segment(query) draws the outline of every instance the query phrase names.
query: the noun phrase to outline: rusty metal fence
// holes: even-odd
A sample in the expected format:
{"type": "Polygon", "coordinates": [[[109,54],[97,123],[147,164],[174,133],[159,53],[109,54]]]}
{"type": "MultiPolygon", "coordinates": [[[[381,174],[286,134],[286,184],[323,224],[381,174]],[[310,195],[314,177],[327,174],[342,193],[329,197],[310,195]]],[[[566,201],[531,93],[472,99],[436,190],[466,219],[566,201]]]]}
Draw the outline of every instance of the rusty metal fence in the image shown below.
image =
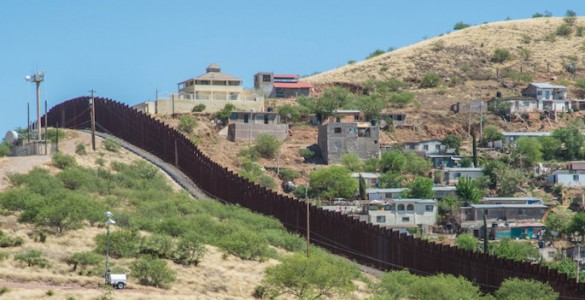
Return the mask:
{"type": "MultiPolygon", "coordinates": [[[[561,294],[561,299],[585,299],[585,283],[577,284],[575,279],[569,279],[567,275],[542,265],[498,258],[490,255],[464,250],[419,239],[384,228],[361,222],[336,212],[325,211],[315,206],[310,206],[310,219],[311,241],[333,252],[381,270],[406,269],[416,274],[426,275],[445,273],[464,277],[478,285],[485,291],[494,291],[505,278],[513,277],[534,279],[548,283],[561,294]]],[[[304,235],[306,228],[306,204],[296,199],[276,193],[258,185],[251,183],[213,161],[203,153],[185,136],[159,121],[118,102],[102,98],[95,98],[95,109],[97,129],[114,135],[157,156],[161,159],[176,166],[204,191],[211,196],[279,219],[288,230],[304,235]]],[[[62,103],[52,108],[48,113],[48,125],[76,129],[89,128],[90,112],[90,97],[80,97],[62,103]]]]}

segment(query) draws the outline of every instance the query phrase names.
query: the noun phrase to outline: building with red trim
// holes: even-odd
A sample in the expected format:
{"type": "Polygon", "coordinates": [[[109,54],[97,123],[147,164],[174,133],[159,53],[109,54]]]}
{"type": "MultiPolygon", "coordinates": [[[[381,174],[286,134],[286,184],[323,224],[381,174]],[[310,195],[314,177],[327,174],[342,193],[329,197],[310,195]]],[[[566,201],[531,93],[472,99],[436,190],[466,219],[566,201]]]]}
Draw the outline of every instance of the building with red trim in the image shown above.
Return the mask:
{"type": "Polygon", "coordinates": [[[266,97],[273,98],[285,98],[301,96],[308,96],[312,87],[312,84],[299,81],[300,77],[298,74],[277,74],[265,72],[261,72],[254,75],[254,85],[255,89],[261,89],[266,97]]]}

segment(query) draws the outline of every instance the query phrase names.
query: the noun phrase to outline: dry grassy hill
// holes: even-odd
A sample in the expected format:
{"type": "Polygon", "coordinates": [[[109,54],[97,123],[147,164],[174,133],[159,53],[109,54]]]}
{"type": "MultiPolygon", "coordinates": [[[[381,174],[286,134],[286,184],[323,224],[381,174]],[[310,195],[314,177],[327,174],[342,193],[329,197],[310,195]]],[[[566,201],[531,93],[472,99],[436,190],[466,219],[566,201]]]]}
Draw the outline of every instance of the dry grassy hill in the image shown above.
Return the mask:
{"type": "Polygon", "coordinates": [[[568,79],[569,75],[564,68],[569,63],[577,63],[577,76],[585,74],[583,66],[585,55],[584,36],[577,36],[576,28],[585,25],[585,18],[577,18],[572,28],[573,32],[567,36],[556,35],[557,28],[565,23],[562,18],[536,18],[527,20],[505,21],[478,25],[426,40],[370,59],[345,66],[306,78],[304,80],[317,84],[338,82],[361,83],[371,79],[378,80],[396,78],[406,81],[417,81],[427,72],[437,73],[445,80],[456,77],[464,81],[483,81],[496,78],[496,69],[510,68],[519,71],[522,66],[523,71],[533,75],[535,79],[546,80],[553,76],[568,79]],[[505,49],[511,51],[512,59],[502,64],[491,62],[495,49],[505,49]]]}

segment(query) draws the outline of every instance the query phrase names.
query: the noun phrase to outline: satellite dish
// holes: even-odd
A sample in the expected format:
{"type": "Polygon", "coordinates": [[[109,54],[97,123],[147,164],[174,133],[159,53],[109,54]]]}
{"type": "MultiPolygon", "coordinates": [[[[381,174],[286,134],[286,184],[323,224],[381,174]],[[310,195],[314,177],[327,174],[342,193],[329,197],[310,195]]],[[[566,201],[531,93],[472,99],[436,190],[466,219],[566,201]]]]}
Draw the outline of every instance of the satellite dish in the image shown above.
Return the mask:
{"type": "Polygon", "coordinates": [[[15,131],[8,131],[5,136],[5,141],[9,144],[14,145],[18,142],[19,136],[17,132],[15,131]]]}

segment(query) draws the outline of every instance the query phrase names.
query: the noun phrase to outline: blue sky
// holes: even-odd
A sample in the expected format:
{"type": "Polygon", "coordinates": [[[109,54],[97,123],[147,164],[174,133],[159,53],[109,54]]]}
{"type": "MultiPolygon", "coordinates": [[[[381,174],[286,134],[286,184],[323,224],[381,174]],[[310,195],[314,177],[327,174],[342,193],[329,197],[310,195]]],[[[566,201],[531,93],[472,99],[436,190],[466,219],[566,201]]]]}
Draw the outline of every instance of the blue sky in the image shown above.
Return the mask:
{"type": "Polygon", "coordinates": [[[346,64],[348,60],[361,60],[376,49],[400,48],[452,30],[454,24],[460,21],[470,24],[516,19],[530,18],[533,13],[548,10],[555,16],[563,16],[568,8],[585,15],[585,1],[545,0],[436,1],[344,0],[243,1],[239,0],[210,1],[164,0],[26,0],[1,0],[0,8],[0,138],[9,130],[26,126],[26,104],[31,101],[31,116],[35,115],[35,98],[34,84],[23,80],[25,76],[41,70],[47,73],[41,88],[41,99],[49,101],[49,107],[72,98],[89,94],[90,89],[96,90],[98,96],[111,98],[131,105],[153,99],[157,89],[163,94],[177,91],[176,83],[203,73],[206,66],[212,63],[219,64],[224,72],[242,78],[246,87],[253,85],[253,73],[272,70],[277,73],[295,73],[303,75],[329,70],[346,64]]]}

